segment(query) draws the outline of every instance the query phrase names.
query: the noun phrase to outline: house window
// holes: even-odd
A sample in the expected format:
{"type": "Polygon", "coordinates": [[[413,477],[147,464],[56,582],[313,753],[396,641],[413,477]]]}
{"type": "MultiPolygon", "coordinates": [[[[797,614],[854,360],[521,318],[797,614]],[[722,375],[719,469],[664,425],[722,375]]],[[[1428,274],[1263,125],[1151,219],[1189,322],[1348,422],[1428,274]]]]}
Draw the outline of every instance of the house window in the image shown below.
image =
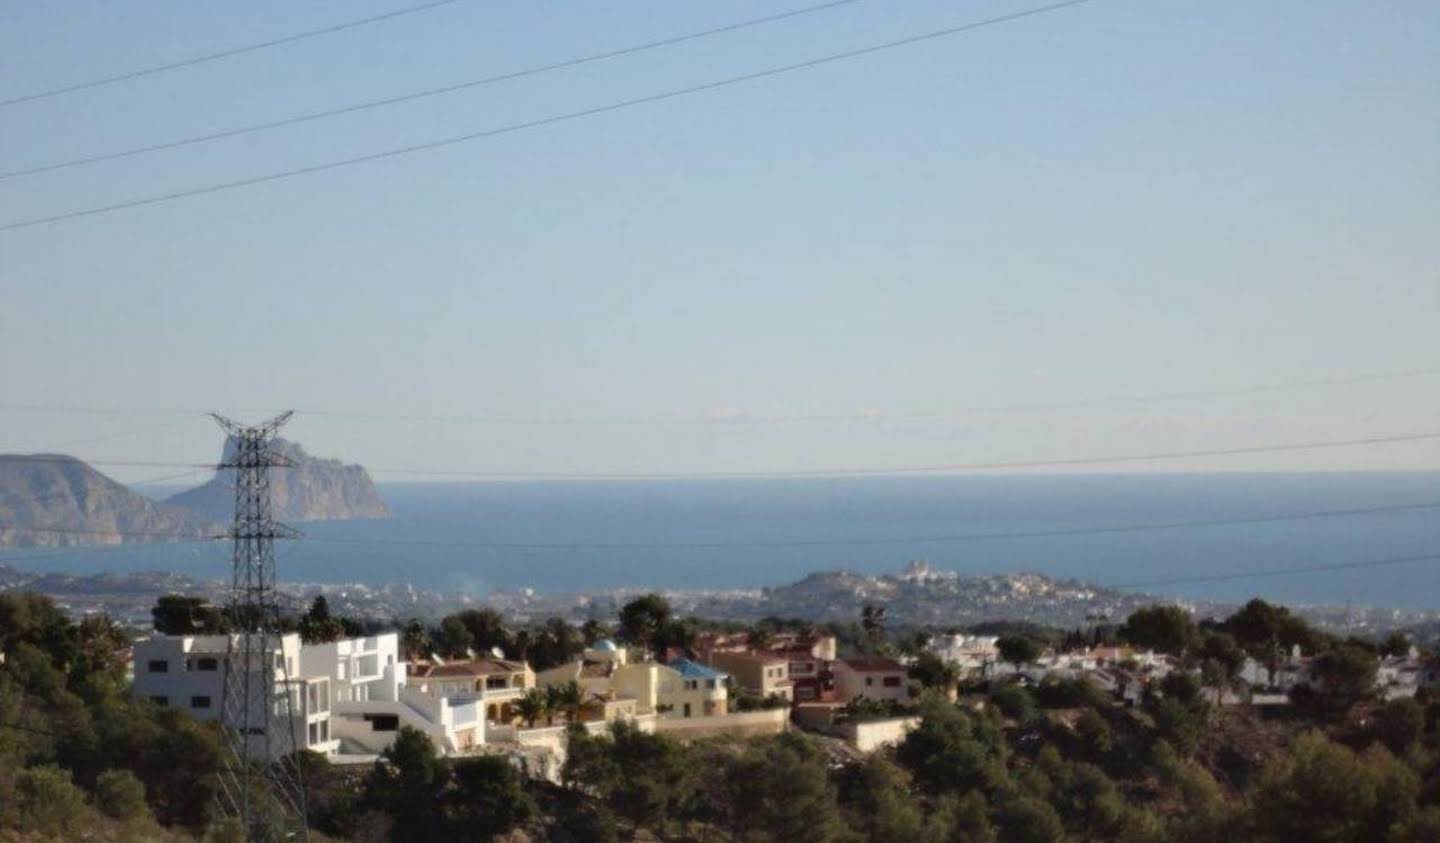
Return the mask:
{"type": "Polygon", "coordinates": [[[368,714],[363,716],[365,720],[371,722],[373,732],[392,732],[398,730],[398,716],[394,715],[370,715],[368,714]]]}
{"type": "Polygon", "coordinates": [[[159,706],[169,706],[168,697],[163,695],[150,696],[151,702],[159,706]]]}
{"type": "Polygon", "coordinates": [[[869,686],[873,686],[874,682],[874,677],[865,677],[865,683],[867,687],[869,686]]]}
{"type": "Polygon", "coordinates": [[[320,725],[321,741],[329,741],[329,720],[327,719],[320,722],[319,727],[320,725]]]}
{"type": "Polygon", "coordinates": [[[308,742],[310,746],[320,742],[318,723],[310,723],[308,726],[308,742]]]}
{"type": "Polygon", "coordinates": [[[190,707],[193,709],[209,709],[211,706],[211,697],[203,695],[201,696],[192,696],[190,699],[190,707]]]}
{"type": "Polygon", "coordinates": [[[147,664],[147,671],[150,673],[168,673],[168,661],[164,660],[150,660],[147,664]]]}
{"type": "Polygon", "coordinates": [[[897,676],[888,676],[883,678],[883,685],[886,687],[899,687],[901,684],[901,677],[897,676]]]}
{"type": "Polygon", "coordinates": [[[214,672],[218,670],[218,659],[213,657],[202,657],[195,660],[194,665],[194,670],[205,672],[214,672]]]}
{"type": "Polygon", "coordinates": [[[683,716],[686,718],[690,718],[692,709],[690,703],[683,703],[683,716]]]}

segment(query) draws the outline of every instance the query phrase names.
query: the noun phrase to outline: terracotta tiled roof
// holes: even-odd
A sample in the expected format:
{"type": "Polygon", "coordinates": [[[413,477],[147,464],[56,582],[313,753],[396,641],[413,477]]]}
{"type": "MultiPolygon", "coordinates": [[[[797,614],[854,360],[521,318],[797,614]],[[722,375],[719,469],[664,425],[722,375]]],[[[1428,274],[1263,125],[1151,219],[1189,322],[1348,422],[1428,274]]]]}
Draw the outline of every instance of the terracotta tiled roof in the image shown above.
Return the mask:
{"type": "Polygon", "coordinates": [[[860,672],[905,672],[905,666],[891,658],[875,656],[854,656],[839,660],[854,670],[860,672]]]}
{"type": "Polygon", "coordinates": [[[483,676],[504,673],[522,672],[525,668],[524,663],[490,658],[482,658],[463,661],[449,662],[438,665],[431,663],[421,663],[412,665],[409,672],[413,678],[442,678],[472,676],[483,676]]]}
{"type": "MultiPolygon", "coordinates": [[[[723,658],[746,660],[764,664],[788,663],[789,657],[777,652],[766,650],[749,650],[745,651],[733,651],[723,653],[723,658]]],[[[717,656],[722,655],[717,652],[717,656]]]]}

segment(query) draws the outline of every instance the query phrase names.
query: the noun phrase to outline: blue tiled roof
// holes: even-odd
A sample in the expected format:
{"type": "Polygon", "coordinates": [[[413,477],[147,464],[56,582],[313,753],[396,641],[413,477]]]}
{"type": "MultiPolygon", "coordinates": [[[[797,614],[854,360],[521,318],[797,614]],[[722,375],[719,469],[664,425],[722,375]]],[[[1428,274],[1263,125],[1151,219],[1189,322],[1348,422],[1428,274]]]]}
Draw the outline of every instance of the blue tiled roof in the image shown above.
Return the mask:
{"type": "Polygon", "coordinates": [[[678,659],[670,662],[667,666],[676,671],[686,678],[699,679],[713,679],[717,680],[726,678],[728,674],[688,659],[678,659]]]}

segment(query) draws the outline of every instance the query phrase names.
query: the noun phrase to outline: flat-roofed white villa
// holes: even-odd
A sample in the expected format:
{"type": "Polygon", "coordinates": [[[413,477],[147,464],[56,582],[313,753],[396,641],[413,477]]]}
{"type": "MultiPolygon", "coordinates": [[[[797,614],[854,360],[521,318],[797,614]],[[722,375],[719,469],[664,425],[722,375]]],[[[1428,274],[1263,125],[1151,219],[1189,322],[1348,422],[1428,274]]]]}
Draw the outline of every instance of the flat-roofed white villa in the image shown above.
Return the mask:
{"type": "MultiPolygon", "coordinates": [[[[390,745],[402,724],[411,726],[427,734],[442,753],[458,753],[485,742],[485,728],[480,692],[434,687],[413,687],[407,684],[407,664],[399,658],[398,635],[393,633],[302,646],[298,634],[283,635],[270,655],[275,686],[288,685],[291,702],[291,722],[285,722],[283,713],[272,713],[268,720],[247,725],[250,730],[294,728],[297,746],[325,754],[376,754],[390,745]]],[[[183,707],[200,720],[217,720],[221,717],[224,667],[231,635],[168,636],[153,635],[134,643],[134,695],[165,706],[183,707]]],[[[264,702],[251,706],[251,711],[265,712],[264,702]]],[[[275,750],[284,744],[272,741],[275,750]]]]}
{"type": "MultiPolygon", "coordinates": [[[[135,671],[133,694],[163,706],[184,708],[198,720],[219,721],[224,703],[224,668],[232,638],[239,644],[241,635],[156,636],[137,641],[134,647],[135,671]]],[[[253,738],[252,754],[261,754],[262,736],[270,734],[272,751],[277,751],[287,743],[273,739],[284,730],[293,729],[296,746],[331,755],[340,747],[331,725],[331,688],[328,676],[303,674],[300,636],[292,633],[280,637],[267,655],[255,654],[255,669],[266,673],[273,683],[270,690],[286,687],[290,697],[288,720],[282,706],[271,705],[264,682],[255,684],[255,697],[248,707],[252,721],[244,725],[245,733],[253,738]]]]}

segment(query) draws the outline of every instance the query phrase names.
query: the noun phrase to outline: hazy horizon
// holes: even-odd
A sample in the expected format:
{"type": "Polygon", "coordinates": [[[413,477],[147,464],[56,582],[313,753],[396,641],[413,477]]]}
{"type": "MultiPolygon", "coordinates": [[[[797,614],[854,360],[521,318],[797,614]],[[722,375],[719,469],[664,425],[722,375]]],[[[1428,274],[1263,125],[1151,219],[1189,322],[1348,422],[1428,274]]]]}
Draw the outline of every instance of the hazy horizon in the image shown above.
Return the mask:
{"type": "MultiPolygon", "coordinates": [[[[261,408],[302,410],[284,433],[316,453],[383,469],[675,473],[949,464],[1236,447],[1420,433],[1440,427],[1440,361],[1440,278],[1433,232],[1440,179],[1440,6],[1419,2],[1092,3],[748,84],[363,166],[0,234],[0,355],[12,362],[0,377],[1,451],[63,451],[94,460],[211,462],[222,438],[201,409],[258,420],[261,408]],[[412,421],[378,417],[485,417],[488,421],[412,421]]],[[[385,23],[5,109],[0,158],[18,169],[542,64],[771,14],[779,7],[753,0],[703,8],[646,0],[622,7],[457,3],[385,23]]],[[[4,222],[243,177],[615,101],[1022,10],[1019,2],[921,3],[861,2],[621,58],[287,129],[0,181],[4,222]]],[[[125,7],[10,6],[0,36],[5,96],[33,92],[390,9],[384,0],[298,7],[273,0],[218,9],[165,0],[142,16],[125,7]]],[[[1440,468],[1440,444],[1435,441],[1186,460],[1142,467],[1183,471],[1440,468]]],[[[117,479],[140,481],[164,471],[116,467],[117,479]]]]}

